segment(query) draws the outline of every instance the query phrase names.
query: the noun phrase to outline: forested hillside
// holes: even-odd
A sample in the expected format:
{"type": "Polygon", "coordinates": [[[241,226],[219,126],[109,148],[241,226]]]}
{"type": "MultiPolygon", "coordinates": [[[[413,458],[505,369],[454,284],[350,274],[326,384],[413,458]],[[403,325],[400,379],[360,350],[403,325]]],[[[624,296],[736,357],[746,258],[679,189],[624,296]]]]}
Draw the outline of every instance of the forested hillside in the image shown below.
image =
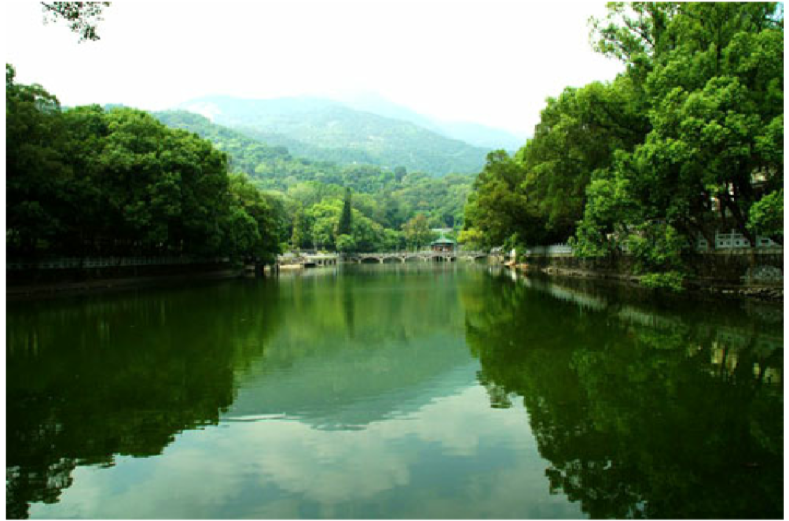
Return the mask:
{"type": "Polygon", "coordinates": [[[489,150],[449,138],[407,121],[389,118],[366,112],[352,109],[340,103],[316,98],[288,98],[265,100],[251,100],[220,96],[213,96],[190,101],[182,104],[179,108],[209,116],[213,122],[235,129],[270,145],[287,146],[294,155],[314,160],[331,161],[342,164],[364,163],[392,169],[399,166],[440,176],[450,173],[475,173],[479,171],[489,150]]]}
{"type": "Polygon", "coordinates": [[[611,82],[566,89],[556,98],[549,98],[533,137],[513,156],[503,153],[492,154],[477,180],[466,207],[464,240],[481,245],[532,245],[570,240],[578,255],[618,255],[626,251],[634,255],[642,272],[667,274],[675,281],[682,276],[682,256],[693,249],[699,237],[714,246],[715,231],[739,231],[754,245],[757,235],[783,241],[783,74],[784,52],[783,7],[773,3],[709,3],[609,4],[607,19],[595,20],[592,33],[596,51],[624,62],[627,71],[611,82]]]}
{"type": "Polygon", "coordinates": [[[353,209],[359,215],[354,220],[358,225],[356,246],[363,249],[395,249],[413,245],[415,234],[407,235],[404,225],[420,216],[415,222],[423,225],[422,235],[425,228],[459,228],[462,224],[463,206],[473,179],[472,175],[452,174],[439,178],[416,172],[409,173],[403,166],[390,170],[368,165],[345,166],[293,157],[286,148],[268,146],[237,131],[213,123],[203,116],[183,111],[168,111],[153,114],[163,123],[174,128],[185,129],[211,141],[216,147],[228,153],[230,170],[248,175],[256,186],[279,198],[282,202],[290,230],[302,226],[295,234],[296,247],[336,247],[339,213],[349,188],[353,209]]]}

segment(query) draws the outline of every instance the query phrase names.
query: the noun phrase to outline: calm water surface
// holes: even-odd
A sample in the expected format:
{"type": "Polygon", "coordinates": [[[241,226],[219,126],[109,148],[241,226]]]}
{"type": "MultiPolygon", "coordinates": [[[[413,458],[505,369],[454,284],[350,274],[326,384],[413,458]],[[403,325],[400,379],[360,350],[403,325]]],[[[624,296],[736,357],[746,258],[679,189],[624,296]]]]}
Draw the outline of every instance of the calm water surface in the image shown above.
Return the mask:
{"type": "Polygon", "coordinates": [[[160,289],[33,302],[9,302],[7,308],[7,516],[37,518],[495,518],[682,517],[783,517],[783,318],[780,306],[683,300],[656,301],[648,295],[625,290],[512,277],[509,273],[451,264],[318,269],[273,280],[240,280],[176,289],[160,289]]]}

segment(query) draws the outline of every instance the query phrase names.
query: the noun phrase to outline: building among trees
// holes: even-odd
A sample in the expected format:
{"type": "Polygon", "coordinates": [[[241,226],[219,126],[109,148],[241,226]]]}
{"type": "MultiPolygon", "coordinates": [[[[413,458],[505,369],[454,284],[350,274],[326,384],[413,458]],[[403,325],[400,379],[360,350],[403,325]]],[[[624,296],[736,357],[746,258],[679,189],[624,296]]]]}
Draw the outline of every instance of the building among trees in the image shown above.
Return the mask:
{"type": "Polygon", "coordinates": [[[434,252],[451,253],[455,251],[456,247],[456,243],[452,240],[447,238],[442,235],[441,237],[434,241],[430,243],[431,250],[434,252]]]}

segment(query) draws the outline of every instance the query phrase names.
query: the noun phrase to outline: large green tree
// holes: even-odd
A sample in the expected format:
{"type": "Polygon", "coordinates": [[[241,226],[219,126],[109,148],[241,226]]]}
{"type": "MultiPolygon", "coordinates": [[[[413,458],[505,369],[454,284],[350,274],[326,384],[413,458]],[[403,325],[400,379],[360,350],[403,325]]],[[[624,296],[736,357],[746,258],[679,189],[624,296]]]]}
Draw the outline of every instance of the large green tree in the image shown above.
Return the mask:
{"type": "Polygon", "coordinates": [[[62,110],[56,98],[39,86],[16,84],[14,67],[6,66],[7,141],[7,250],[10,257],[109,255],[171,255],[255,257],[271,260],[279,247],[282,225],[277,204],[241,175],[228,177],[228,156],[191,132],[167,128],[146,112],[127,108],[107,110],[95,105],[62,110]]]}
{"type": "Polygon", "coordinates": [[[425,214],[419,213],[403,225],[403,231],[406,242],[412,249],[418,249],[428,244],[432,238],[432,234],[425,214]]]}
{"type": "Polygon", "coordinates": [[[47,248],[56,241],[66,225],[63,221],[69,213],[62,203],[60,195],[69,183],[71,172],[65,163],[62,147],[63,135],[59,101],[39,85],[22,85],[15,82],[15,69],[10,65],[6,66],[6,237],[9,255],[18,252],[28,254],[47,248]]]}
{"type": "MultiPolygon", "coordinates": [[[[640,145],[596,177],[595,190],[599,192],[606,183],[618,185],[622,202],[640,210],[629,214],[625,227],[634,230],[649,222],[677,229],[690,243],[700,234],[713,246],[715,230],[738,230],[755,245],[755,226],[748,227],[751,209],[759,200],[781,189],[783,180],[783,33],[782,11],[770,3],[689,3],[657,6],[649,4],[617,5],[610,7],[611,23],[600,31],[599,49],[626,62],[630,76],[639,80],[649,106],[649,121],[652,128],[640,145]]],[[[603,228],[592,243],[618,239],[611,228],[603,228]]],[[[591,207],[581,228],[592,230],[597,209],[591,207]]],[[[579,234],[579,241],[588,242],[593,234],[579,234]]],[[[757,205],[759,211],[776,205],[757,205]]],[[[599,201],[609,207],[611,201],[599,201]]]]}
{"type": "Polygon", "coordinates": [[[586,189],[594,172],[608,167],[616,150],[629,150],[642,141],[649,129],[649,122],[644,114],[638,91],[628,77],[621,77],[608,85],[596,82],[581,88],[567,88],[557,99],[549,98],[533,137],[516,156],[525,171],[525,180],[521,189],[535,205],[537,211],[545,220],[546,239],[562,241],[574,233],[577,221],[581,219],[586,201],[586,189]]]}
{"type": "Polygon", "coordinates": [[[526,173],[522,165],[503,151],[496,151],[488,155],[486,166],[477,178],[465,208],[465,232],[460,238],[466,240],[470,235],[478,238],[476,242],[485,247],[498,246],[506,241],[525,242],[541,242],[545,234],[545,219],[539,215],[536,201],[529,198],[524,189],[526,173]]]}
{"type": "Polygon", "coordinates": [[[713,246],[716,231],[738,230],[754,244],[759,232],[781,240],[779,233],[783,175],[783,9],[772,3],[635,3],[609,3],[607,17],[592,21],[592,38],[595,49],[626,64],[626,71],[610,83],[593,83],[580,88],[568,88],[557,98],[549,98],[531,140],[511,158],[502,152],[491,154],[466,203],[464,230],[460,240],[478,246],[534,244],[574,240],[578,255],[618,254],[629,250],[647,272],[677,269],[682,252],[692,248],[700,236],[713,246]]]}

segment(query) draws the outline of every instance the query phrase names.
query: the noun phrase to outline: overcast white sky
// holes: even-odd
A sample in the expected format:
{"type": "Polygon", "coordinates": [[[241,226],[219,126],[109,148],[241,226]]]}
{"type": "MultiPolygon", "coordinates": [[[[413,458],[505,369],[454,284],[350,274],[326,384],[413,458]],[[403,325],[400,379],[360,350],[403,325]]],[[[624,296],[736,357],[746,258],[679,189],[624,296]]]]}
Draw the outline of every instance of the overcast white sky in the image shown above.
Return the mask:
{"type": "Polygon", "coordinates": [[[523,136],[531,134],[547,96],[556,96],[566,86],[580,86],[595,80],[612,80],[622,66],[593,52],[589,44],[587,19],[604,14],[604,2],[448,1],[382,1],[230,1],[216,2],[124,0],[111,3],[99,28],[100,41],[80,43],[63,23],[43,25],[40,3],[32,1],[3,1],[6,62],[14,65],[21,83],[40,83],[65,105],[119,103],[151,110],[163,109],[202,95],[225,94],[256,99],[296,95],[345,96],[352,93],[373,92],[422,113],[447,120],[470,121],[504,128],[523,136]]]}

